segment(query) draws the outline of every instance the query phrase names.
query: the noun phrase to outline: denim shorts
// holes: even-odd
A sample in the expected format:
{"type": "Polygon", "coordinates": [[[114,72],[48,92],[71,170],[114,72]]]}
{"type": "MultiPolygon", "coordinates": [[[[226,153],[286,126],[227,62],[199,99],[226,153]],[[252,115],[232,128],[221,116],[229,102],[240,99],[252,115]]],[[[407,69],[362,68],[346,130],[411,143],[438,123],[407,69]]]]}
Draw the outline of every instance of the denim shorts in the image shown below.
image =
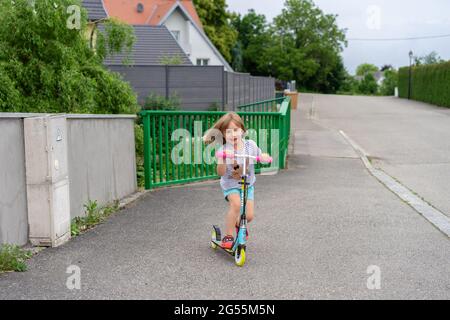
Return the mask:
{"type": "MultiPolygon", "coordinates": [[[[228,196],[232,194],[236,194],[241,195],[241,189],[239,188],[232,188],[234,189],[225,190],[223,191],[224,195],[226,201],[230,201],[228,199],[228,196]]],[[[252,186],[248,188],[248,195],[247,200],[252,201],[254,201],[254,186],[252,186]]]]}

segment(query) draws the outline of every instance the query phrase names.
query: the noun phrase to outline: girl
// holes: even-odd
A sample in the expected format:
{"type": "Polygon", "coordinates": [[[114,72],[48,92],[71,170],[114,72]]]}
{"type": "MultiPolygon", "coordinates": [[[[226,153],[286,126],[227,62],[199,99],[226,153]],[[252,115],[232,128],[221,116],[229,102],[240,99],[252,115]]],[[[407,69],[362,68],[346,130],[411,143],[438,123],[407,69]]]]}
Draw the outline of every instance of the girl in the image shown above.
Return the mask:
{"type": "MultiPolygon", "coordinates": [[[[205,144],[210,144],[216,142],[222,145],[219,152],[223,152],[231,156],[236,153],[262,157],[263,162],[270,158],[268,154],[263,154],[255,142],[251,140],[243,140],[246,132],[244,123],[239,115],[233,112],[230,112],[217,121],[213,128],[208,131],[204,138],[205,144]]],[[[218,159],[217,172],[221,179],[220,184],[224,194],[225,200],[229,202],[229,209],[226,218],[226,223],[225,236],[222,241],[222,246],[227,249],[231,249],[234,242],[233,232],[234,228],[239,229],[240,219],[241,197],[241,187],[240,183],[243,172],[243,159],[238,159],[230,161],[229,159],[218,159]]],[[[256,179],[253,161],[247,160],[247,166],[248,181],[249,185],[246,212],[247,219],[249,224],[254,218],[254,186],[256,179]]]]}

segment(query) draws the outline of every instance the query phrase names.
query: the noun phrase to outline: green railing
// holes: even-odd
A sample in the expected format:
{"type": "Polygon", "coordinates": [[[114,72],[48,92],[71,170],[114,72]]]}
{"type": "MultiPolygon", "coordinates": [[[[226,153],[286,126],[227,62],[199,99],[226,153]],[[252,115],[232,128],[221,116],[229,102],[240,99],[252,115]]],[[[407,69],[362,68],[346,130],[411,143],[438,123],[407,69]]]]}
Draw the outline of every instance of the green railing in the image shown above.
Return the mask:
{"type": "Polygon", "coordinates": [[[244,112],[279,112],[281,107],[282,102],[284,101],[284,97],[279,97],[279,98],[263,101],[250,104],[244,105],[238,107],[238,110],[244,112]]]}
{"type": "MultiPolygon", "coordinates": [[[[225,112],[158,111],[146,111],[141,112],[144,128],[144,149],[145,185],[146,189],[193,182],[218,178],[216,171],[216,163],[214,157],[216,149],[205,146],[202,140],[203,136],[225,112]],[[176,163],[172,160],[172,153],[183,160],[176,163]]],[[[290,97],[283,98],[278,112],[238,112],[249,131],[249,138],[257,142],[261,149],[274,157],[274,162],[268,170],[284,169],[286,164],[290,135],[290,97]]],[[[263,167],[257,164],[255,172],[260,173],[263,167]]]]}

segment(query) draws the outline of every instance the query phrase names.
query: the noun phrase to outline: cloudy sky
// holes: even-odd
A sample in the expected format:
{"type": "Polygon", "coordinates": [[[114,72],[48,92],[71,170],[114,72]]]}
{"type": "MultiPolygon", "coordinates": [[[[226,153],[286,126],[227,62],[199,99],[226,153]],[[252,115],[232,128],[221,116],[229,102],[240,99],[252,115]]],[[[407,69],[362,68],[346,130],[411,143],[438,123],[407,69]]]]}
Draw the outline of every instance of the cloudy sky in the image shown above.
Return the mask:
{"type": "MultiPolygon", "coordinates": [[[[450,37],[424,40],[390,41],[354,41],[350,39],[372,39],[424,37],[450,34],[450,1],[446,0],[346,0],[314,0],[315,4],[326,13],[337,14],[339,27],[347,29],[348,46],[343,53],[344,60],[347,70],[352,74],[360,63],[372,63],[378,66],[389,64],[397,67],[409,64],[408,51],[413,50],[414,54],[420,56],[427,54],[434,50],[445,60],[450,60],[450,37]]],[[[270,22],[276,15],[280,14],[285,0],[226,0],[230,10],[244,14],[252,7],[257,13],[264,14],[270,22]]]]}

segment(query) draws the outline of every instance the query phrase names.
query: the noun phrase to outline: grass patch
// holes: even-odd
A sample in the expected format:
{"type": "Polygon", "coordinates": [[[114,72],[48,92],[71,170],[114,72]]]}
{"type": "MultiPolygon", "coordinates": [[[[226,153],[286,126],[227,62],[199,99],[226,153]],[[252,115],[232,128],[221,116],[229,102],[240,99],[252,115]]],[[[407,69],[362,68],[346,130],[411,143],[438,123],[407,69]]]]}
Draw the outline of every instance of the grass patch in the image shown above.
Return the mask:
{"type": "Polygon", "coordinates": [[[90,201],[84,206],[85,210],[85,216],[81,217],[77,217],[72,220],[71,227],[71,234],[73,238],[103,222],[109,218],[112,214],[118,211],[119,207],[119,201],[117,200],[112,204],[101,207],[99,207],[97,201],[90,201]]]}
{"type": "Polygon", "coordinates": [[[32,251],[22,249],[16,245],[4,244],[0,246],[0,273],[13,271],[20,272],[24,272],[27,270],[27,266],[25,262],[28,259],[32,257],[32,251]]]}

